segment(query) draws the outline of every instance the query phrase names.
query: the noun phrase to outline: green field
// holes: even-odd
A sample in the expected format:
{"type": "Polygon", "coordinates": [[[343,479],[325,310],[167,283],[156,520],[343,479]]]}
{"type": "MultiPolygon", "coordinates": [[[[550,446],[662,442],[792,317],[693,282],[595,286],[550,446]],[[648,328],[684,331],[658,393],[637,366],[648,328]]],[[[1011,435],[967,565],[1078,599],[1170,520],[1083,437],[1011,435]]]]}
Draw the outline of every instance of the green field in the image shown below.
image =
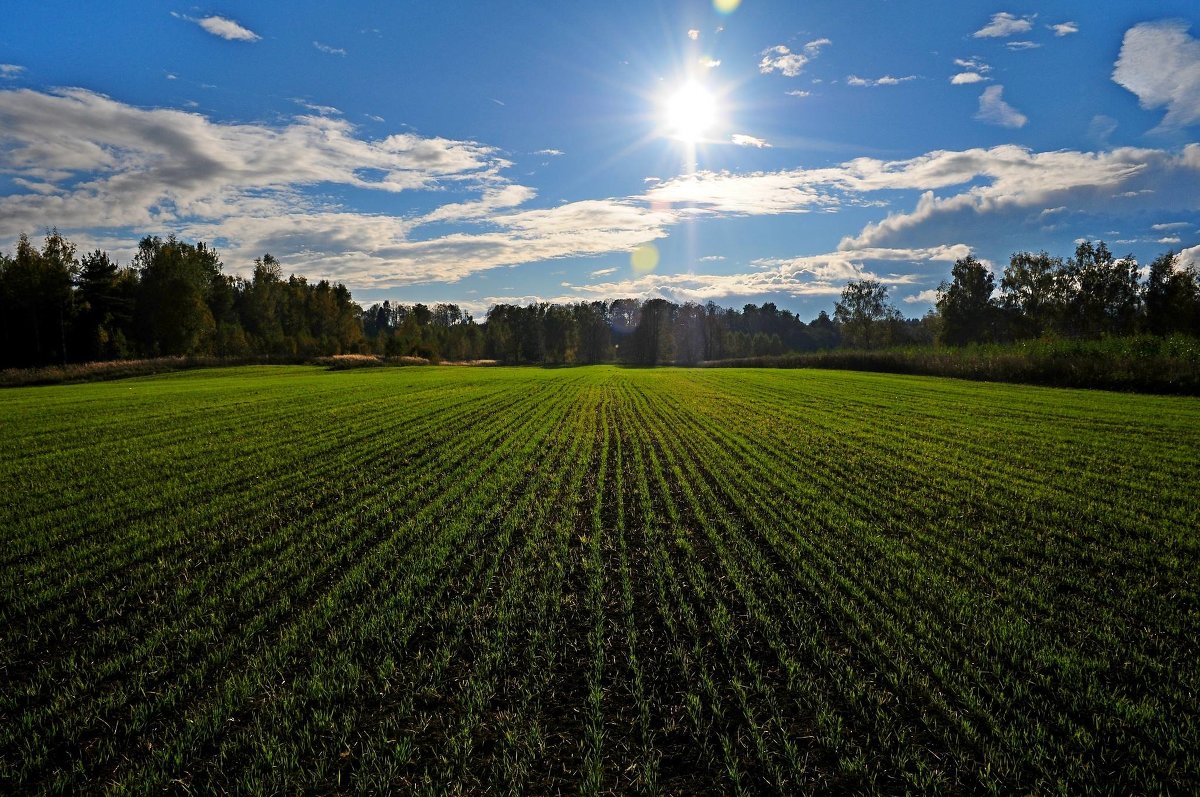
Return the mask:
{"type": "Polygon", "coordinates": [[[1196,793],[1200,776],[1200,400],[827,371],[427,368],[341,371],[282,366],[199,371],[84,385],[0,391],[0,792],[474,793],[699,794],[830,792],[1196,793]]]}

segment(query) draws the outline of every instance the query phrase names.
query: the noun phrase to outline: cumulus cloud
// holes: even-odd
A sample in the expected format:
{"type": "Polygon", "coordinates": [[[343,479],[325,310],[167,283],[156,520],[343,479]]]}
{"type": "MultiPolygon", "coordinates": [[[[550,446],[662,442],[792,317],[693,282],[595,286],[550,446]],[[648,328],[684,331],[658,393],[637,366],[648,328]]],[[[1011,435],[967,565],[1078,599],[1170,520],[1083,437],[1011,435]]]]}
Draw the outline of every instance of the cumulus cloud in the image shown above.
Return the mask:
{"type": "MultiPolygon", "coordinates": [[[[144,231],[170,230],[210,240],[225,239],[236,250],[307,251],[330,254],[331,269],[351,260],[369,262],[371,258],[335,253],[356,246],[368,251],[407,245],[420,255],[424,251],[404,238],[416,224],[475,218],[518,205],[533,196],[533,190],[512,184],[499,173],[509,165],[492,148],[473,142],[397,134],[374,140],[362,139],[348,121],[304,115],[283,126],[215,123],[198,114],[166,109],[139,109],[85,90],[71,89],[48,94],[29,90],[0,92],[0,169],[40,189],[31,194],[0,195],[0,235],[13,237],[19,232],[57,223],[62,228],[137,228],[144,231]],[[474,193],[478,199],[450,203],[422,218],[402,219],[340,211],[304,194],[305,187],[324,184],[395,193],[409,191],[474,193]]],[[[598,251],[585,242],[566,241],[561,229],[553,233],[566,251],[598,251]]],[[[652,238],[657,225],[632,221],[634,238],[652,238]]],[[[431,266],[433,261],[413,255],[410,277],[431,266]]],[[[518,237],[526,235],[520,217],[515,219],[518,237]]],[[[606,241],[615,237],[611,229],[602,234],[606,241]]],[[[494,253],[487,262],[507,259],[494,253]]],[[[494,252],[503,247],[484,242],[494,252]]]]}
{"type": "Polygon", "coordinates": [[[1116,214],[1124,217],[1156,208],[1165,213],[1174,210],[1191,212],[1200,202],[1200,145],[1191,144],[1178,153],[1127,147],[1099,153],[1065,151],[1037,153],[1014,145],[964,151],[935,153],[891,166],[872,165],[871,170],[890,176],[890,181],[924,189],[913,211],[889,214],[884,220],[866,225],[860,234],[843,239],[842,248],[897,247],[923,245],[952,236],[995,236],[998,228],[1013,228],[1024,225],[1037,229],[1045,222],[1040,209],[1066,207],[1077,213],[1116,214]],[[985,181],[946,197],[935,196],[934,189],[985,181]]]}
{"type": "Polygon", "coordinates": [[[990,79],[976,72],[963,72],[956,74],[950,78],[950,82],[954,85],[962,85],[976,83],[990,79]]]}
{"type": "Polygon", "coordinates": [[[1078,24],[1074,20],[1046,26],[1053,31],[1056,37],[1062,37],[1079,32],[1078,24]]]}
{"type": "Polygon", "coordinates": [[[0,64],[0,79],[14,79],[26,71],[24,66],[13,64],[8,64],[0,64]]]}
{"type": "Polygon", "coordinates": [[[314,40],[313,43],[314,48],[321,52],[332,55],[345,56],[347,51],[343,48],[339,48],[314,40]]]}
{"type": "Polygon", "coordinates": [[[915,294],[904,297],[903,301],[908,304],[931,304],[936,303],[938,296],[938,289],[927,289],[915,294]]]}
{"type": "Polygon", "coordinates": [[[1200,121],[1200,41],[1189,35],[1187,23],[1173,19],[1139,24],[1126,31],[1112,77],[1114,81],[1138,96],[1141,107],[1146,109],[1167,108],[1161,124],[1164,129],[1183,127],[1200,121]]]}
{"type": "Polygon", "coordinates": [[[1012,128],[1018,128],[1024,126],[1028,118],[1002,99],[1003,85],[994,85],[984,90],[979,99],[979,109],[974,119],[987,123],[1012,128]]]}
{"type": "Polygon", "coordinates": [[[1194,269],[1200,271],[1200,246],[1197,246],[1183,249],[1178,253],[1175,264],[1178,269],[1194,269]]]}
{"type": "Polygon", "coordinates": [[[237,41],[254,42],[260,40],[261,36],[231,19],[215,15],[201,18],[194,18],[175,13],[172,14],[177,17],[194,23],[210,34],[231,41],[237,41]]]}
{"type": "Polygon", "coordinates": [[[973,34],[974,38],[1000,38],[1029,31],[1033,25],[1031,16],[1019,17],[1007,12],[994,13],[988,24],[973,34]]]}
{"type": "Polygon", "coordinates": [[[917,76],[912,75],[901,77],[894,77],[890,75],[885,75],[876,79],[862,78],[855,75],[851,75],[847,77],[847,84],[852,86],[869,87],[896,85],[905,82],[917,79],[917,76]]]}
{"type": "Polygon", "coordinates": [[[799,75],[807,64],[819,55],[821,48],[832,44],[831,40],[827,38],[823,38],[807,42],[800,53],[793,53],[786,45],[779,45],[768,48],[762,51],[759,67],[761,73],[766,74],[777,71],[788,77],[795,77],[799,75]]]}
{"type": "Polygon", "coordinates": [[[740,146],[745,146],[757,148],[770,148],[771,146],[766,140],[745,134],[733,134],[731,138],[733,144],[740,146]]]}

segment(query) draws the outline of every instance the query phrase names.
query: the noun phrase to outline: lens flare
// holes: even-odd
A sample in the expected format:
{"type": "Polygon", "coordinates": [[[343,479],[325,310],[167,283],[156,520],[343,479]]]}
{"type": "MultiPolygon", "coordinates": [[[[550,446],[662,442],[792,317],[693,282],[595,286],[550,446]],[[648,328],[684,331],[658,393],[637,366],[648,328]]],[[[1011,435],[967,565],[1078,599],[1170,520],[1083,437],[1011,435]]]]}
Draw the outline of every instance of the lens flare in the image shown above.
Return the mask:
{"type": "Polygon", "coordinates": [[[631,254],[631,264],[634,271],[638,273],[648,273],[654,270],[658,264],[659,260],[659,254],[656,246],[650,242],[636,247],[631,254]]]}
{"type": "Polygon", "coordinates": [[[713,5],[715,10],[723,14],[729,14],[736,10],[739,7],[741,0],[713,0],[713,5]]]}

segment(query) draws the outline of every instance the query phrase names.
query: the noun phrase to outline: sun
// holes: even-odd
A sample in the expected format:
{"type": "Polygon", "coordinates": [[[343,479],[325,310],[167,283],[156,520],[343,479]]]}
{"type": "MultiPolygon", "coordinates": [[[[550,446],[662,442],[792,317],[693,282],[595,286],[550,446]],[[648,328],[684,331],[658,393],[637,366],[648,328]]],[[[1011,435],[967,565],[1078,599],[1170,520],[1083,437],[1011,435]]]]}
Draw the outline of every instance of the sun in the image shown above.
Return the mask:
{"type": "Polygon", "coordinates": [[[707,131],[715,124],[717,115],[717,104],[714,95],[697,82],[688,82],[668,98],[664,107],[666,127],[672,137],[685,142],[694,144],[703,140],[707,131]]]}

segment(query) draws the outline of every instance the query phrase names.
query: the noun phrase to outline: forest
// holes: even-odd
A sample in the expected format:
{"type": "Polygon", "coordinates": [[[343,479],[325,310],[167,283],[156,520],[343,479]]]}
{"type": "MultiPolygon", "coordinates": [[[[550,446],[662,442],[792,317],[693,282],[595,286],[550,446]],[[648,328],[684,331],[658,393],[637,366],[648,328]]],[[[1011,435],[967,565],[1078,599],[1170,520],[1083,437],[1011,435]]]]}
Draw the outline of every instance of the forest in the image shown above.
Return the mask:
{"type": "Polygon", "coordinates": [[[1048,338],[1088,340],[1136,335],[1200,335],[1200,274],[1169,250],[1143,269],[1132,256],[1116,258],[1104,243],[1081,242],[1069,258],[1029,252],[1014,253],[1000,280],[984,264],[970,256],[957,261],[938,289],[936,307],[919,319],[904,318],[881,282],[870,279],[850,280],[832,309],[807,322],[770,302],[736,309],[707,304],[626,298],[571,304],[494,305],[481,323],[455,304],[383,303],[361,308],[344,285],[285,275],[282,264],[268,253],[255,260],[250,278],[227,274],[215,248],[151,235],[141,239],[131,263],[123,267],[100,249],[80,256],[74,243],[52,229],[39,247],[22,234],[12,255],[0,253],[0,369],[175,355],[296,359],[354,353],[455,361],[490,359],[505,363],[556,364],[581,363],[682,364],[835,349],[873,350],[899,346],[957,346],[1048,338]]]}

